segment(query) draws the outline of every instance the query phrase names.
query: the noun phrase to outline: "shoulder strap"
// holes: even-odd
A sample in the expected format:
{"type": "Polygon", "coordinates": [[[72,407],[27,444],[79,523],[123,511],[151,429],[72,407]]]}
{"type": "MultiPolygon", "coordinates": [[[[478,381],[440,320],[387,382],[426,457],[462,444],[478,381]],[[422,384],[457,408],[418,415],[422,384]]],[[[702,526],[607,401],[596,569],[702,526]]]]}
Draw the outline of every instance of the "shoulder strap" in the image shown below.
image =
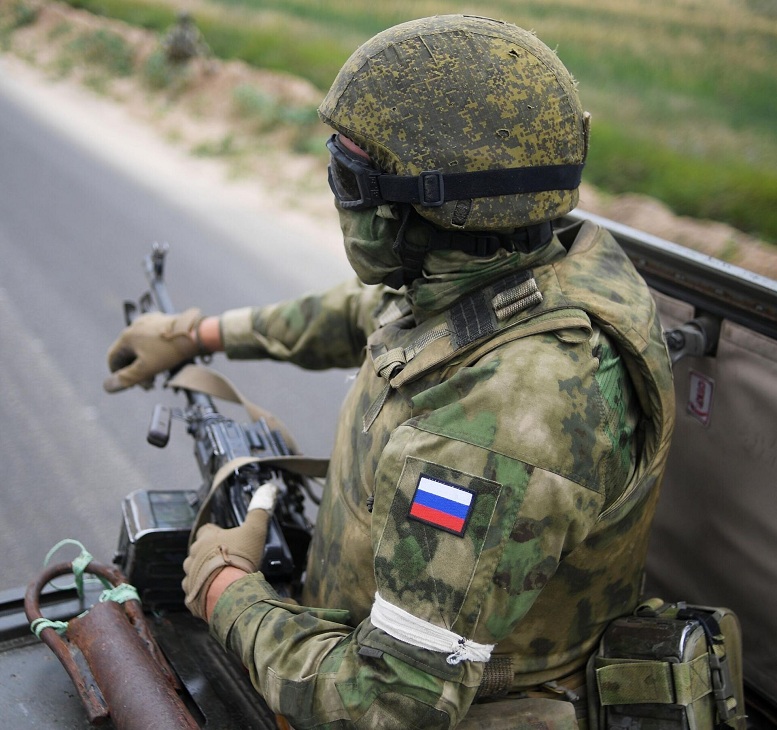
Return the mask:
{"type": "MultiPolygon", "coordinates": [[[[555,290],[547,300],[532,271],[515,272],[460,299],[448,310],[416,327],[408,328],[408,320],[400,319],[376,330],[368,339],[368,352],[376,374],[386,381],[383,390],[365,413],[363,426],[366,433],[379,414],[390,392],[458,358],[469,351],[477,351],[477,356],[466,361],[471,362],[505,342],[540,333],[562,329],[579,329],[587,339],[591,333],[591,321],[582,309],[571,307],[555,290]]],[[[552,290],[553,278],[551,273],[547,288],[552,290]]]]}

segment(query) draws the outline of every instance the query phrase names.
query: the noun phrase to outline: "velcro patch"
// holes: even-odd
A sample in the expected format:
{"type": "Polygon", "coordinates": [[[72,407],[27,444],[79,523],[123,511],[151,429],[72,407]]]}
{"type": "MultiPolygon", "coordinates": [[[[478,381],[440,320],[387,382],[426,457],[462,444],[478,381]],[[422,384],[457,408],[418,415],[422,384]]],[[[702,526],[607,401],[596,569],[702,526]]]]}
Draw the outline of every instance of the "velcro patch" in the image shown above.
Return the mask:
{"type": "Polygon", "coordinates": [[[460,537],[464,534],[468,520],[473,508],[476,492],[454,484],[434,479],[422,473],[419,477],[415,492],[410,505],[409,517],[420,522],[436,527],[460,537]]]}

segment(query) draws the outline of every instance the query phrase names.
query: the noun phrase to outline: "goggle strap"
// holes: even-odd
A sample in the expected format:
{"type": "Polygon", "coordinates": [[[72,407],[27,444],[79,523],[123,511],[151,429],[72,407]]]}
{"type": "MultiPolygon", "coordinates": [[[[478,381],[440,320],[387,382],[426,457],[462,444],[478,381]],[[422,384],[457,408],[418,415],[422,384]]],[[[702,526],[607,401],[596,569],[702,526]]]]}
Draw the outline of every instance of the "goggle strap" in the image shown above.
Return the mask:
{"type": "Polygon", "coordinates": [[[580,186],[584,164],[551,165],[453,173],[444,173],[437,171],[426,171],[417,176],[403,176],[380,173],[374,176],[370,183],[377,183],[382,199],[390,202],[419,204],[425,207],[438,207],[449,201],[559,190],[574,190],[580,186]]]}

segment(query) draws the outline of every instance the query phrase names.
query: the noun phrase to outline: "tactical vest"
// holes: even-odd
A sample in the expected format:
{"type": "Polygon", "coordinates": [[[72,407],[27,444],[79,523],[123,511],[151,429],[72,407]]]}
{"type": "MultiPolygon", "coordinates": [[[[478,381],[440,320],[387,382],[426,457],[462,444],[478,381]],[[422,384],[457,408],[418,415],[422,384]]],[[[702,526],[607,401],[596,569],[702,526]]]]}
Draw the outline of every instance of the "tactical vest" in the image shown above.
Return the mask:
{"type": "Polygon", "coordinates": [[[608,622],[636,606],[649,528],[668,451],[674,416],[674,392],[669,361],[654,305],[645,284],[619,246],[605,230],[587,222],[558,233],[568,255],[551,264],[511,275],[459,300],[451,309],[416,326],[407,308],[396,302],[379,315],[368,341],[367,358],[344,405],[324,499],[308,566],[306,604],[348,608],[357,623],[368,615],[375,591],[369,505],[374,489],[374,477],[382,451],[395,428],[410,419],[412,399],[431,386],[444,382],[456,371],[517,340],[551,332],[562,341],[581,342],[592,336],[592,321],[614,340],[631,377],[642,411],[639,456],[632,480],[601,513],[594,533],[562,558],[559,568],[511,635],[498,643],[492,661],[501,662],[502,689],[531,687],[578,669],[584,663],[608,622]],[[585,585],[575,588],[574,574],[585,576],[585,585]],[[580,616],[595,615],[583,628],[580,616]],[[591,611],[581,601],[597,605],[591,611]]]}

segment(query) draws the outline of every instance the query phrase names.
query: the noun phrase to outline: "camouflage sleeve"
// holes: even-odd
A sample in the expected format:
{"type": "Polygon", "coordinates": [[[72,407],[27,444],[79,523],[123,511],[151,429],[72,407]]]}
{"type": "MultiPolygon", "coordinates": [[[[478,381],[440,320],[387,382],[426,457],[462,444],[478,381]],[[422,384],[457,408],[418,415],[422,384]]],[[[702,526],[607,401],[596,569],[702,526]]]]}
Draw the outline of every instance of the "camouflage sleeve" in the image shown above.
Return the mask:
{"type": "Polygon", "coordinates": [[[220,318],[221,333],[227,356],[235,359],[266,358],[291,362],[307,369],[323,369],[333,367],[353,367],[360,364],[371,325],[372,314],[382,294],[382,287],[368,287],[353,279],[321,294],[311,294],[298,299],[261,307],[248,307],[226,311],[220,318]]]}
{"type": "Polygon", "coordinates": [[[601,500],[560,476],[506,459],[496,466],[495,479],[473,476],[476,461],[500,458],[488,450],[435,436],[404,425],[392,438],[381,461],[379,479],[393,480],[393,490],[375,503],[375,573],[380,600],[413,616],[409,629],[376,611],[354,628],[342,612],[307,608],[280,602],[258,574],[233,583],[221,598],[212,617],[212,630],[224,646],[238,655],[250,673],[254,685],[274,711],[285,716],[294,728],[343,727],[371,728],[378,727],[453,728],[464,717],[477,692],[485,666],[483,659],[448,662],[457,653],[456,640],[485,646],[497,643],[516,626],[555,570],[561,553],[582,538],[600,510],[601,500]],[[420,487],[447,487],[449,498],[478,492],[471,510],[456,524],[413,508],[423,501],[416,496],[420,487]],[[428,650],[422,637],[440,628],[451,637],[447,649],[428,650]],[[439,465],[447,456],[464,467],[456,470],[439,465]]]}
{"type": "MultiPolygon", "coordinates": [[[[415,617],[483,645],[497,644],[515,631],[552,577],[557,584],[567,579],[557,572],[561,560],[591,535],[604,509],[627,485],[633,466],[634,403],[623,366],[602,336],[596,358],[570,357],[571,347],[543,345],[540,337],[491,352],[474,367],[461,368],[452,378],[413,397],[413,417],[394,432],[382,452],[376,476],[372,534],[378,594],[390,604],[411,608],[415,617]],[[511,408],[501,407],[505,392],[511,394],[511,408]]],[[[548,650],[541,635],[536,637],[537,662],[542,663],[548,650]]],[[[573,575],[569,581],[585,581],[585,575],[573,575]]],[[[568,627],[571,644],[575,627],[568,627]]]]}
{"type": "Polygon", "coordinates": [[[443,654],[436,654],[396,640],[377,628],[367,619],[355,628],[348,624],[348,612],[307,608],[282,602],[258,573],[233,583],[220,598],[211,621],[211,631],[224,646],[237,654],[248,669],[253,683],[273,711],[286,717],[294,728],[399,727],[430,729],[453,727],[468,709],[482,677],[482,664],[467,662],[451,666],[443,654]]]}
{"type": "MultiPolygon", "coordinates": [[[[613,494],[606,485],[627,482],[629,466],[601,425],[605,408],[602,386],[587,378],[561,378],[559,369],[539,356],[516,371],[505,351],[496,351],[437,386],[421,391],[413,399],[413,416],[391,433],[377,463],[371,532],[377,594],[370,615],[354,627],[342,612],[318,610],[281,603],[259,576],[250,576],[230,586],[218,603],[212,621],[213,633],[247,665],[254,684],[274,711],[287,716],[294,727],[454,727],[466,713],[477,691],[490,650],[515,631],[556,571],[562,558],[589,536],[613,494]],[[530,362],[535,389],[516,390],[516,377],[526,377],[530,362]],[[505,409],[496,405],[507,391],[515,394],[516,408],[505,409]],[[592,430],[601,433],[598,442],[590,441],[592,430]]],[[[614,406],[613,426],[617,434],[628,419],[626,410],[614,406]]],[[[549,645],[540,635],[530,645],[541,663],[549,645]]],[[[623,386],[620,378],[609,378],[603,389],[611,393],[623,386]]],[[[569,574],[569,581],[585,581],[585,575],[569,574]]],[[[575,625],[565,629],[574,640],[575,625]]]]}
{"type": "Polygon", "coordinates": [[[375,547],[375,571],[378,594],[391,605],[403,607],[426,624],[442,626],[469,641],[486,646],[498,644],[515,630],[557,569],[562,556],[586,538],[601,512],[604,497],[558,474],[505,455],[478,444],[451,438],[405,425],[396,432],[380,460],[379,480],[394,481],[394,487],[385,498],[376,498],[373,520],[373,540],[375,547]]]}

